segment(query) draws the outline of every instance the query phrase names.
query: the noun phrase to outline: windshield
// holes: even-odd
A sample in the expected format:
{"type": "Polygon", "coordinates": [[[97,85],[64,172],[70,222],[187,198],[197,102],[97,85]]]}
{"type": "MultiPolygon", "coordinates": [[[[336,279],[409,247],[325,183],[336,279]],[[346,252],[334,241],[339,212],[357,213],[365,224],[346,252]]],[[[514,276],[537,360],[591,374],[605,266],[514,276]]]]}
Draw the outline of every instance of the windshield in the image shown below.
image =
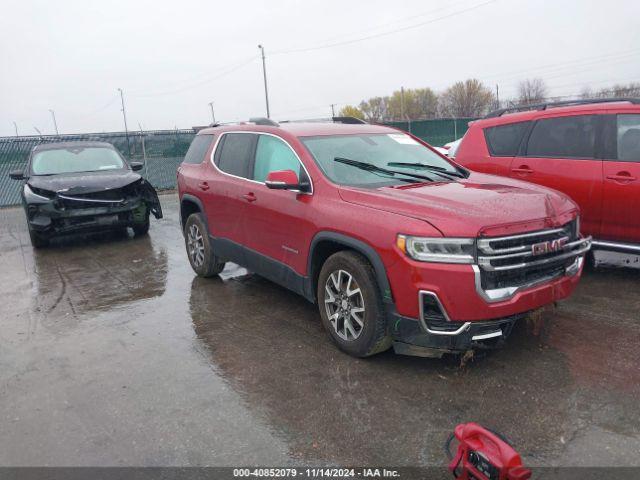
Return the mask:
{"type": "Polygon", "coordinates": [[[35,153],[32,159],[31,168],[33,175],[51,175],[69,173],[123,169],[125,165],[123,160],[119,154],[113,149],[104,147],[70,147],[72,148],[46,150],[35,153]]]}
{"type": "Polygon", "coordinates": [[[300,139],[309,150],[324,173],[329,179],[338,184],[372,188],[407,183],[406,181],[421,182],[420,176],[426,176],[438,181],[452,181],[452,177],[436,175],[433,171],[441,171],[445,174],[449,173],[455,177],[460,176],[460,171],[433,151],[416,141],[408,135],[400,133],[390,134],[364,134],[304,137],[300,139]],[[378,168],[367,169],[357,168],[352,162],[336,161],[336,159],[347,159],[368,164],[378,168]],[[412,178],[398,174],[394,176],[384,174],[381,169],[405,172],[409,175],[416,175],[412,178]]]}

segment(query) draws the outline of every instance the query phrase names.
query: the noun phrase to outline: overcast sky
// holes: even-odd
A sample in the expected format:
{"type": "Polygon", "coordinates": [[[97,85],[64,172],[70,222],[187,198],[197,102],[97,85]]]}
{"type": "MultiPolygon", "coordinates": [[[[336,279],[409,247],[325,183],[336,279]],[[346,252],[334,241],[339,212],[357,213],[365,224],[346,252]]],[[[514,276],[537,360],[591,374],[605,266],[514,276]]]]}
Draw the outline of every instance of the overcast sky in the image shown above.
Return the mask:
{"type": "Polygon", "coordinates": [[[640,0],[450,0],[363,0],[177,1],[3,0],[0,21],[0,135],[14,135],[14,120],[21,135],[35,134],[34,125],[46,134],[54,131],[49,109],[55,109],[60,133],[115,131],[124,130],[117,88],[124,89],[129,129],[187,128],[212,121],[208,102],[213,101],[217,120],[227,121],[265,115],[262,69],[257,44],[265,45],[272,118],[278,119],[325,117],[330,114],[330,104],[358,103],[361,99],[388,94],[400,87],[430,87],[439,92],[453,82],[475,76],[494,88],[499,83],[501,99],[514,94],[518,81],[528,77],[543,77],[554,96],[579,93],[585,85],[597,89],[619,82],[640,81],[640,0]]]}

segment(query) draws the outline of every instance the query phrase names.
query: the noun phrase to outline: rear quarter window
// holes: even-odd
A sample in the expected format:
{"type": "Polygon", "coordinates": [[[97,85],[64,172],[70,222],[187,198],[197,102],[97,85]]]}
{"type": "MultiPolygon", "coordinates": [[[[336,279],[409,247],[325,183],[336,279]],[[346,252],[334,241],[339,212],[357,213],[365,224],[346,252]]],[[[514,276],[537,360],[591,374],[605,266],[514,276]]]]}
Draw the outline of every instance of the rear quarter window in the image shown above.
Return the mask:
{"type": "Polygon", "coordinates": [[[183,163],[194,164],[198,164],[202,163],[206,154],[209,149],[214,138],[214,135],[206,135],[197,135],[192,142],[183,160],[183,163]]]}
{"type": "Polygon", "coordinates": [[[565,158],[595,159],[596,115],[578,115],[544,119],[537,121],[529,138],[526,155],[530,157],[565,158]]]}
{"type": "Polygon", "coordinates": [[[527,121],[491,127],[484,129],[484,132],[488,148],[491,156],[507,156],[511,157],[517,155],[521,141],[531,122],[527,121]]]}

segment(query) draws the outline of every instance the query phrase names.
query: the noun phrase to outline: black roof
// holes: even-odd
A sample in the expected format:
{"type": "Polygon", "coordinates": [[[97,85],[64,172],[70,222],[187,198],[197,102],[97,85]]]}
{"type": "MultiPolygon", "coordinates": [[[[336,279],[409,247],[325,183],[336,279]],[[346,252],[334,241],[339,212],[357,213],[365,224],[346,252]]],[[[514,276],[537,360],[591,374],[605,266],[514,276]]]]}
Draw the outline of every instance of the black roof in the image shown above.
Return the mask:
{"type": "Polygon", "coordinates": [[[36,145],[33,149],[35,151],[61,149],[76,148],[80,147],[84,148],[93,147],[116,149],[111,143],[98,141],[66,141],[64,142],[58,142],[44,143],[36,145]]]}

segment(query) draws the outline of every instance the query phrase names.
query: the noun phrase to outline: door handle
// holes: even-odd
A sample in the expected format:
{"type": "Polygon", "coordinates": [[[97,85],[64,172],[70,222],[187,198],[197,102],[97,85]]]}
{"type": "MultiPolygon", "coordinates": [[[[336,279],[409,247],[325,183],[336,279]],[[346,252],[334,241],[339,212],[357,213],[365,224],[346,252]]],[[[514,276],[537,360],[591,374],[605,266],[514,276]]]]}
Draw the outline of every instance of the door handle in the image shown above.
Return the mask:
{"type": "Polygon", "coordinates": [[[208,190],[210,188],[208,184],[208,182],[204,181],[199,183],[198,184],[198,188],[204,191],[208,190]]]}
{"type": "Polygon", "coordinates": [[[250,193],[244,194],[243,193],[242,198],[249,202],[253,202],[257,200],[257,198],[253,192],[248,192],[250,193]]]}
{"type": "Polygon", "coordinates": [[[623,171],[613,175],[609,175],[605,177],[609,180],[613,180],[619,182],[625,183],[626,182],[631,182],[637,180],[637,178],[632,176],[629,172],[623,171]]]}
{"type": "Polygon", "coordinates": [[[512,171],[516,173],[527,174],[531,174],[535,172],[528,166],[526,165],[521,165],[521,166],[517,168],[513,168],[512,171]]]}

